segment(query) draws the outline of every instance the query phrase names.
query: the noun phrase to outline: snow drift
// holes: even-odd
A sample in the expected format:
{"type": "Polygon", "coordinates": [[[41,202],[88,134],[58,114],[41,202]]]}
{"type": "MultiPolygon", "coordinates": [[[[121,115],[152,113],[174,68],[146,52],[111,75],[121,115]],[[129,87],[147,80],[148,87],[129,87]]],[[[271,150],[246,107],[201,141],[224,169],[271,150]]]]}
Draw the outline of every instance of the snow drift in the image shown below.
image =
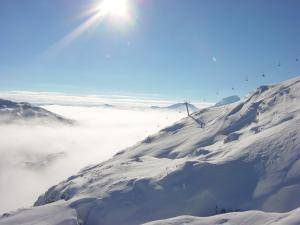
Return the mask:
{"type": "MultiPolygon", "coordinates": [[[[300,220],[296,217],[300,204],[300,200],[297,196],[300,190],[300,78],[299,77],[274,85],[260,87],[243,101],[228,105],[203,109],[169,127],[165,128],[155,135],[149,137],[132,147],[122,151],[106,162],[83,169],[77,174],[52,187],[35,202],[35,207],[28,213],[35,214],[28,224],[36,224],[49,208],[49,213],[61,207],[54,215],[61,214],[64,220],[51,222],[47,224],[121,225],[135,225],[176,217],[167,221],[149,223],[152,224],[221,224],[230,221],[234,224],[256,224],[265,224],[286,218],[285,222],[277,224],[295,224],[300,220]],[[183,215],[198,216],[210,216],[231,211],[237,212],[208,218],[178,217],[183,215]],[[260,210],[277,213],[247,212],[237,211],[260,210]],[[63,223],[69,211],[68,223],[63,223]],[[246,218],[253,216],[252,222],[246,218]],[[292,210],[296,210],[289,213],[284,213],[292,210]]],[[[25,224],[24,211],[0,220],[0,224],[25,224]]]]}

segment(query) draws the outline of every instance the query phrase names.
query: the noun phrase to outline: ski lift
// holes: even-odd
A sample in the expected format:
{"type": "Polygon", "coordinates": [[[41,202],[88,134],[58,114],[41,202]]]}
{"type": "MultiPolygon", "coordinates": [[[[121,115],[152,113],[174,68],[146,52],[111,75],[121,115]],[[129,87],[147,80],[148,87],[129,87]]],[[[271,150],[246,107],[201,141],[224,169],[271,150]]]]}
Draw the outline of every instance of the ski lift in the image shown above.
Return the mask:
{"type": "Polygon", "coordinates": [[[296,62],[300,61],[298,60],[300,59],[296,58],[296,62]]]}
{"type": "Polygon", "coordinates": [[[265,78],[267,76],[264,74],[262,74],[262,77],[265,78]]]}
{"type": "Polygon", "coordinates": [[[247,76],[245,80],[247,83],[249,80],[247,76]]]}
{"type": "Polygon", "coordinates": [[[277,66],[280,67],[281,67],[281,63],[279,62],[277,66]]]}
{"type": "Polygon", "coordinates": [[[232,88],[233,92],[235,89],[233,86],[232,88]]]}
{"type": "Polygon", "coordinates": [[[186,107],[186,110],[189,117],[190,115],[189,108],[188,104],[189,106],[189,102],[185,101],[184,102],[184,103],[186,107]]]}

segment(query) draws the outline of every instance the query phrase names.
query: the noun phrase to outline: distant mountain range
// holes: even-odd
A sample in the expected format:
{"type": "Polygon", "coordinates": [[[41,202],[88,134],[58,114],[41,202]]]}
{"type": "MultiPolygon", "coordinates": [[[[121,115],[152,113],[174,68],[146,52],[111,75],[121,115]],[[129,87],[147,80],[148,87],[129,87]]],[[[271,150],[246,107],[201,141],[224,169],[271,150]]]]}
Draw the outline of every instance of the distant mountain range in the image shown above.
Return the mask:
{"type": "Polygon", "coordinates": [[[220,101],[215,104],[215,106],[221,106],[237,102],[237,101],[241,100],[239,96],[235,95],[231,96],[224,98],[220,101]]]}
{"type": "MultiPolygon", "coordinates": [[[[186,111],[186,107],[185,103],[177,103],[169,106],[163,107],[156,106],[152,106],[151,109],[167,110],[178,111],[186,111]]],[[[190,112],[192,113],[200,110],[195,106],[191,104],[188,103],[188,107],[190,112]]]]}
{"type": "Polygon", "coordinates": [[[1,99],[0,100],[0,123],[8,123],[26,121],[34,121],[44,123],[51,123],[56,122],[54,123],[72,124],[75,122],[71,120],[51,112],[43,108],[31,105],[31,104],[24,102],[15,102],[7,100],[1,99]]]}

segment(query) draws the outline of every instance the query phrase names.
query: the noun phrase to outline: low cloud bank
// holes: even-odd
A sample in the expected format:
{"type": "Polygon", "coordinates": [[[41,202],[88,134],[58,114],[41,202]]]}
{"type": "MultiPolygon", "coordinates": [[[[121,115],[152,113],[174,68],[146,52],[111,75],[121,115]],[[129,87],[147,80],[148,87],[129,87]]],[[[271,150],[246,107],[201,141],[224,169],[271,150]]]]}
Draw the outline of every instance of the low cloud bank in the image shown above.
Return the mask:
{"type": "MultiPolygon", "coordinates": [[[[20,91],[7,91],[9,92],[2,91],[0,94],[0,98],[6,99],[19,102],[29,102],[35,104],[57,104],[62,105],[85,106],[98,106],[108,104],[116,106],[125,108],[140,107],[144,107],[148,108],[151,106],[168,106],[173,104],[178,103],[183,100],[176,101],[172,100],[166,100],[159,98],[151,96],[140,96],[118,95],[72,95],[63,93],[55,92],[42,92],[20,91]]],[[[214,103],[204,102],[189,102],[196,106],[200,109],[206,107],[214,105],[214,103]]]]}
{"type": "Polygon", "coordinates": [[[38,123],[32,124],[22,124],[0,125],[0,197],[1,201],[0,208],[0,214],[21,207],[25,207],[33,204],[37,197],[53,185],[75,173],[85,166],[106,160],[119,151],[134,144],[147,136],[156,132],[186,115],[177,112],[165,111],[134,109],[133,110],[104,107],[92,107],[49,105],[43,107],[53,112],[74,120],[79,122],[74,126],[44,125],[38,123]]]}

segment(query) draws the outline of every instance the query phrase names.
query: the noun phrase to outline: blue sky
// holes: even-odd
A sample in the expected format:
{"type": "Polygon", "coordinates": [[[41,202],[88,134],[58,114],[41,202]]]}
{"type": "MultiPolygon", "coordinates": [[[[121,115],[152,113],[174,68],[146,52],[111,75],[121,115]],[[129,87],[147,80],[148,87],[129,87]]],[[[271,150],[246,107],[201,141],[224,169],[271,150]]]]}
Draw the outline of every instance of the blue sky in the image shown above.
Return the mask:
{"type": "Polygon", "coordinates": [[[84,13],[97,0],[0,0],[0,90],[54,91],[81,94],[122,94],[155,96],[161,98],[197,101],[217,101],[219,98],[234,94],[243,95],[259,85],[276,82],[300,75],[300,62],[295,60],[300,57],[300,0],[256,0],[246,1],[230,0],[226,1],[216,0],[130,0],[131,12],[134,19],[133,23],[122,23],[114,24],[107,20],[98,23],[88,29],[78,38],[55,54],[46,55],[52,46],[89,18],[84,13]],[[266,73],[266,77],[262,78],[262,73],[266,73]],[[281,67],[276,66],[280,62],[281,67]]]}

